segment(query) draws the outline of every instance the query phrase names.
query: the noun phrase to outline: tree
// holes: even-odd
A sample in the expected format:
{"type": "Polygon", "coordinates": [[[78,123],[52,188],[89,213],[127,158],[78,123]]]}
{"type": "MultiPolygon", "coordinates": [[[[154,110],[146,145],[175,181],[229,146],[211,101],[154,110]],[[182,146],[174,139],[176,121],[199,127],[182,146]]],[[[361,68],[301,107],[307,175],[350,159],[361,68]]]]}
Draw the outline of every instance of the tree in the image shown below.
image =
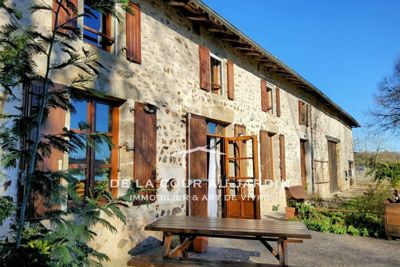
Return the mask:
{"type": "Polygon", "coordinates": [[[374,120],[374,124],[379,131],[392,131],[393,133],[397,133],[399,129],[400,125],[400,57],[395,62],[392,74],[386,77],[385,76],[378,86],[378,91],[375,96],[376,108],[372,113],[374,120]]]}
{"type": "MultiPolygon", "coordinates": [[[[125,218],[119,207],[128,198],[113,199],[107,189],[106,183],[101,183],[84,198],[78,195],[75,189],[78,182],[75,170],[51,171],[41,168],[45,158],[51,157],[51,153],[56,150],[66,153],[74,152],[88,145],[95,149],[102,142],[111,143],[107,136],[100,134],[87,134],[70,130],[66,128],[61,133],[49,134],[42,131],[49,113],[56,109],[62,109],[69,112],[76,111],[70,102],[71,98],[81,99],[84,94],[94,94],[101,97],[102,93],[90,87],[99,74],[99,69],[107,69],[99,63],[95,54],[91,51],[77,50],[73,45],[81,36],[79,28],[71,26],[79,17],[95,15],[88,12],[80,13],[72,0],[55,0],[53,6],[43,3],[29,7],[32,16],[37,12],[47,12],[55,19],[52,30],[41,32],[36,26],[24,24],[20,12],[6,5],[4,0],[0,0],[0,9],[7,12],[10,20],[0,28],[0,84],[9,102],[19,103],[18,114],[1,114],[2,124],[0,128],[1,152],[1,163],[4,168],[20,168],[19,182],[23,189],[21,205],[17,207],[18,221],[15,227],[15,235],[14,239],[1,245],[0,262],[31,266],[55,263],[62,266],[79,266],[88,263],[93,257],[98,265],[109,257],[88,246],[88,242],[97,235],[90,229],[99,222],[114,233],[116,229],[102,216],[116,217],[124,221],[125,218]],[[37,220],[27,219],[28,201],[34,191],[45,196],[48,207],[56,207],[73,202],[64,209],[54,209],[46,215],[51,224],[46,226],[37,220]],[[82,71],[70,80],[70,84],[56,87],[50,78],[52,72],[69,69],[77,68],[82,71]],[[27,96],[34,97],[37,101],[28,111],[24,102],[27,96]],[[68,19],[60,24],[59,19],[61,13],[67,14],[68,19]],[[38,61],[39,57],[46,64],[39,69],[38,61]],[[66,60],[54,59],[61,54],[66,60]],[[40,90],[34,92],[33,88],[39,85],[40,90]],[[86,90],[76,90],[72,88],[80,88],[86,90]]],[[[128,0],[92,1],[92,7],[102,13],[118,17],[116,6],[130,12],[128,0]]],[[[81,122],[80,129],[84,130],[88,126],[81,122]]]]}

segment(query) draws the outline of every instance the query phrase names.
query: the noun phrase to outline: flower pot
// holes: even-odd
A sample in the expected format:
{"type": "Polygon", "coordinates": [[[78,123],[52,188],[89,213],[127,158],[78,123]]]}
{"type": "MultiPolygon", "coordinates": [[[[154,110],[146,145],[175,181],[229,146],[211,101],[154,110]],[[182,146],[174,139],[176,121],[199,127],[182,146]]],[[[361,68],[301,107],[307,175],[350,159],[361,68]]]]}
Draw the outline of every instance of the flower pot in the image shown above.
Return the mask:
{"type": "Polygon", "coordinates": [[[287,207],[285,208],[286,214],[286,219],[291,220],[289,219],[294,219],[296,216],[296,208],[292,207],[287,207]]]}
{"type": "Polygon", "coordinates": [[[385,203],[385,229],[386,235],[389,240],[393,238],[391,237],[396,237],[400,238],[400,204],[398,203],[385,203]]]}
{"type": "Polygon", "coordinates": [[[194,252],[201,253],[205,252],[207,250],[208,246],[208,238],[206,237],[198,237],[193,240],[193,248],[194,252]]]}

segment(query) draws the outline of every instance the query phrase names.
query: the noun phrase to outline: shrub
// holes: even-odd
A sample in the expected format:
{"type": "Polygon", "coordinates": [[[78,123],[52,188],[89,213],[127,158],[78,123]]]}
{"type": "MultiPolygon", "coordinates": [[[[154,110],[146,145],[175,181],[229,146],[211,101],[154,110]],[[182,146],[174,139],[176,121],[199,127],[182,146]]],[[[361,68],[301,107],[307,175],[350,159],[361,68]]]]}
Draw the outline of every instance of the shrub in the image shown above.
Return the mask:
{"type": "Polygon", "coordinates": [[[340,224],[338,223],[336,223],[331,225],[330,232],[337,234],[341,234],[342,235],[347,233],[347,229],[346,225],[340,224]]]}
{"type": "Polygon", "coordinates": [[[7,196],[4,196],[0,197],[0,225],[2,225],[5,219],[6,219],[11,215],[15,208],[11,197],[7,196]]]}
{"type": "Polygon", "coordinates": [[[350,225],[349,227],[348,225],[347,232],[347,233],[353,236],[360,236],[361,232],[360,234],[360,229],[356,228],[352,225],[350,225]]]}
{"type": "Polygon", "coordinates": [[[340,234],[344,234],[348,233],[352,235],[359,236],[384,237],[384,202],[391,194],[389,188],[383,186],[379,186],[376,188],[372,188],[362,195],[345,202],[336,200],[335,201],[336,206],[331,207],[341,210],[347,210],[342,212],[329,210],[330,209],[320,209],[308,204],[303,204],[301,203],[297,205],[298,219],[303,220],[304,222],[310,230],[340,234]]]}

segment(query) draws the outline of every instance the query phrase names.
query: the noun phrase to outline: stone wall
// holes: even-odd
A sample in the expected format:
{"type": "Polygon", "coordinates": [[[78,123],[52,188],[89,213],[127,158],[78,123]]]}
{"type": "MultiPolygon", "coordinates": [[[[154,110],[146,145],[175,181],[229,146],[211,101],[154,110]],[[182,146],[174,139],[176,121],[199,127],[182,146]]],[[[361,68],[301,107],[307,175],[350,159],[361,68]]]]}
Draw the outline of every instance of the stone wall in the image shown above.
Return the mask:
{"type": "MultiPolygon", "coordinates": [[[[274,144],[275,182],[271,188],[261,188],[261,194],[268,196],[261,204],[262,216],[271,211],[273,205],[278,205],[281,211],[286,205],[283,185],[297,185],[301,183],[300,172],[300,139],[308,139],[307,157],[308,191],[326,198],[330,196],[327,164],[320,166],[310,160],[328,161],[327,136],[339,139],[338,150],[339,164],[338,168],[340,189],[346,189],[349,185],[344,176],[349,160],[353,160],[352,137],[352,130],[335,117],[320,104],[319,100],[287,82],[281,78],[262,69],[254,62],[234,51],[227,43],[220,42],[208,34],[205,29],[201,29],[201,35],[197,35],[192,29],[192,24],[173,8],[158,0],[148,1],[141,0],[142,16],[142,64],[129,63],[125,57],[125,21],[114,22],[114,30],[117,34],[113,53],[108,53],[94,48],[81,42],[75,42],[75,46],[95,51],[109,71],[103,71],[93,86],[111,96],[125,100],[120,109],[120,129],[119,143],[133,146],[134,106],[135,101],[147,102],[155,105],[159,108],[157,114],[157,180],[165,182],[171,178],[176,178],[181,186],[170,192],[164,189],[159,190],[159,195],[168,196],[185,195],[185,189],[182,182],[186,180],[186,159],[178,153],[186,149],[186,114],[190,113],[202,115],[210,119],[222,121],[232,124],[228,128],[227,135],[233,135],[233,125],[237,123],[246,125],[248,135],[258,135],[261,129],[275,133],[274,144]],[[235,64],[235,101],[228,100],[227,95],[217,95],[200,90],[199,75],[199,44],[209,47],[212,53],[223,59],[231,59],[235,64]],[[276,116],[276,109],[273,114],[261,112],[260,78],[266,79],[274,92],[275,102],[275,86],[281,87],[281,117],[276,116]],[[284,183],[280,181],[278,134],[285,134],[286,148],[286,165],[287,179],[284,183]],[[298,98],[312,105],[311,114],[312,122],[310,127],[300,126],[298,122],[298,98]]],[[[95,242],[95,247],[107,253],[115,262],[124,263],[129,257],[128,252],[139,243],[150,235],[160,238],[160,234],[144,232],[144,225],[163,215],[185,215],[187,203],[183,200],[161,200],[153,204],[126,208],[127,224],[115,222],[119,231],[115,236],[100,228],[95,230],[100,234],[95,242]]],[[[130,179],[133,175],[133,153],[121,150],[119,179],[130,179]]],[[[52,78],[57,82],[69,84],[71,78],[79,72],[76,68],[65,71],[53,73],[52,78]]],[[[51,18],[43,12],[39,12],[32,20],[33,24],[45,30],[49,30],[51,26],[51,18]]],[[[62,60],[63,56],[60,52],[54,60],[62,60]]],[[[67,155],[62,166],[68,166],[67,155]]],[[[43,66],[43,60],[38,58],[39,66],[43,66]]],[[[123,194],[125,189],[121,187],[118,194],[123,194]]]]}

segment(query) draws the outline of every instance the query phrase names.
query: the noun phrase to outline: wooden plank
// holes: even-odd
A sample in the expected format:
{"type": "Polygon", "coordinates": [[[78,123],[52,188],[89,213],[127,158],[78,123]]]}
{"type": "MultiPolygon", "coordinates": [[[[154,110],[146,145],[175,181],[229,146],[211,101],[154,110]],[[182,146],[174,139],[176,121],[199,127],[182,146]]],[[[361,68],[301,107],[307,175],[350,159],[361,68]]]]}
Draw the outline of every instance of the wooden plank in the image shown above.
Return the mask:
{"type": "Polygon", "coordinates": [[[281,134],[280,136],[279,134],[279,144],[280,152],[279,150],[280,156],[280,172],[281,180],[284,181],[286,180],[286,163],[285,140],[285,136],[281,134]]]}
{"type": "Polygon", "coordinates": [[[280,93],[280,88],[277,87],[275,90],[276,98],[276,116],[279,117],[281,116],[281,108],[280,93]]]}
{"type": "MultiPolygon", "coordinates": [[[[150,113],[146,111],[146,105],[148,104],[136,102],[135,104],[134,119],[134,145],[135,149],[134,154],[134,179],[139,182],[139,187],[155,188],[156,182],[157,146],[157,113],[150,113]]],[[[149,196],[149,201],[155,201],[156,191],[144,191],[143,194],[149,196]]]]}
{"type": "Polygon", "coordinates": [[[311,234],[304,224],[303,222],[281,221],[258,220],[248,219],[218,218],[198,217],[192,217],[188,216],[184,217],[166,216],[153,223],[146,225],[145,230],[161,231],[173,233],[189,234],[193,234],[205,236],[209,235],[223,235],[228,237],[243,236],[279,237],[299,239],[311,239],[311,234]]]}
{"type": "Polygon", "coordinates": [[[288,266],[288,262],[287,247],[287,243],[285,239],[282,238],[278,240],[278,245],[279,261],[281,266],[288,266]]]}
{"type": "Polygon", "coordinates": [[[199,50],[200,78],[200,88],[208,92],[211,90],[211,73],[210,52],[208,48],[203,46],[199,46],[199,50]]]}
{"type": "Polygon", "coordinates": [[[230,60],[228,60],[227,63],[227,83],[228,95],[228,99],[233,100],[234,100],[234,65],[232,61],[230,60]]]}
{"type": "Polygon", "coordinates": [[[127,263],[128,266],[143,267],[173,267],[177,266],[182,267],[207,267],[211,266],[232,267],[268,267],[279,266],[274,264],[269,264],[248,262],[228,261],[211,261],[203,259],[166,259],[156,254],[149,255],[140,255],[130,259],[127,263]]]}
{"type": "Polygon", "coordinates": [[[133,14],[126,12],[126,56],[129,61],[141,64],[141,8],[136,4],[130,2],[129,5],[133,12],[133,14]]]}
{"type": "Polygon", "coordinates": [[[268,111],[268,107],[267,98],[268,98],[267,93],[267,85],[266,81],[262,79],[261,82],[261,107],[262,111],[266,112],[268,111]]]}

